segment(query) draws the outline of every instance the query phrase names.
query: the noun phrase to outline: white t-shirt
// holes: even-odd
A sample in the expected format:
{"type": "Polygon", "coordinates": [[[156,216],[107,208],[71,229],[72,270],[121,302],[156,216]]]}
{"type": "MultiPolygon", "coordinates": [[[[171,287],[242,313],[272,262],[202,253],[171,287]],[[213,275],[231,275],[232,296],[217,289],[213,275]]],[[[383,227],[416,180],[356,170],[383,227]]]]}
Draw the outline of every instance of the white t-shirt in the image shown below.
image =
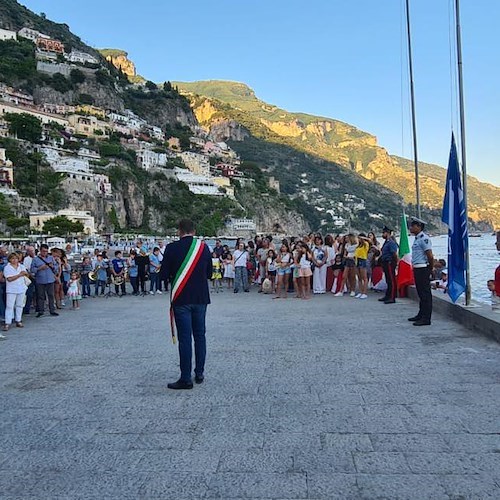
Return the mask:
{"type": "Polygon", "coordinates": [[[238,250],[235,250],[234,255],[234,266],[237,267],[246,267],[249,254],[246,250],[242,251],[238,250]]]}
{"type": "Polygon", "coordinates": [[[4,275],[6,279],[6,293],[20,294],[25,293],[27,289],[25,282],[24,276],[20,277],[13,281],[8,281],[7,278],[15,276],[22,272],[27,270],[23,264],[18,264],[17,269],[13,267],[9,262],[4,269],[4,275]]]}
{"type": "Polygon", "coordinates": [[[311,262],[307,259],[306,255],[302,255],[300,261],[300,267],[303,269],[310,268],[311,266],[311,262]]]}
{"type": "Polygon", "coordinates": [[[358,245],[356,244],[347,244],[346,246],[347,258],[354,258],[354,254],[356,249],[358,245]]]}

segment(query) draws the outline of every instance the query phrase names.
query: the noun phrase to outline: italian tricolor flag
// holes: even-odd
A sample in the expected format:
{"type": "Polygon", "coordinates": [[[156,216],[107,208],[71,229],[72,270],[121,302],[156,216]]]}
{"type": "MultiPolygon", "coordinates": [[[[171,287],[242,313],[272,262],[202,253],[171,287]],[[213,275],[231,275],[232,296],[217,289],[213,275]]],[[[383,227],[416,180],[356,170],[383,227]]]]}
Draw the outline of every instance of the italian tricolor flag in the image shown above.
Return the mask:
{"type": "Polygon", "coordinates": [[[399,247],[399,261],[397,279],[397,288],[399,292],[399,296],[406,296],[406,287],[415,283],[414,282],[413,271],[411,261],[411,253],[409,243],[406,216],[403,211],[401,222],[401,229],[399,247]]]}

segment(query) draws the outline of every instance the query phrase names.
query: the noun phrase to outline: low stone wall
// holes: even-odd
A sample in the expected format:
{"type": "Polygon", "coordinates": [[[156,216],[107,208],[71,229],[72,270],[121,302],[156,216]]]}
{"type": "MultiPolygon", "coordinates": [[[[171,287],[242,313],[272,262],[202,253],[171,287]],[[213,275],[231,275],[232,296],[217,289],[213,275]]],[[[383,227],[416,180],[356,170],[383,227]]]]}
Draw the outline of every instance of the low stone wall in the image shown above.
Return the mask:
{"type": "MultiPolygon", "coordinates": [[[[493,339],[500,343],[500,314],[492,311],[491,306],[475,302],[469,307],[459,304],[453,304],[449,298],[449,296],[438,291],[433,291],[433,311],[446,316],[460,324],[477,333],[493,339]]],[[[410,286],[408,292],[408,296],[414,300],[418,300],[418,297],[415,286],[410,286]]]]}

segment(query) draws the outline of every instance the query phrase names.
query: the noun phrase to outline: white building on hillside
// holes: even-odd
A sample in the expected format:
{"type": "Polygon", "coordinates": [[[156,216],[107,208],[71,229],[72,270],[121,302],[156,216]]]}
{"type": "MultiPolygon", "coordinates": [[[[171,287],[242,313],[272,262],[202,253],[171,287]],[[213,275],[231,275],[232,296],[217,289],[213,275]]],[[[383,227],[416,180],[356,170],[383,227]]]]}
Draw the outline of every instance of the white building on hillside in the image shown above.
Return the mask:
{"type": "Polygon", "coordinates": [[[50,37],[34,29],[26,27],[23,27],[22,29],[17,32],[18,36],[28,39],[34,42],[39,38],[44,38],[49,39],[50,37]]]}
{"type": "Polygon", "coordinates": [[[145,147],[141,147],[137,152],[137,162],[140,167],[146,170],[156,167],[163,167],[167,165],[169,155],[166,153],[159,153],[145,147]]]}
{"type": "Polygon", "coordinates": [[[3,29],[0,28],[0,41],[13,40],[17,40],[17,35],[15,31],[14,31],[3,29]]]}
{"type": "Polygon", "coordinates": [[[201,195],[224,196],[224,194],[214,182],[207,176],[196,174],[188,170],[176,167],[174,170],[174,175],[178,181],[186,183],[190,191],[195,194],[201,195]]]}
{"type": "Polygon", "coordinates": [[[255,233],[256,231],[256,224],[253,219],[241,218],[231,218],[226,225],[227,229],[232,232],[236,232],[255,233]]]}
{"type": "Polygon", "coordinates": [[[66,55],[66,59],[70,62],[75,63],[79,63],[83,64],[87,63],[94,64],[98,64],[99,62],[97,58],[87,53],[75,50],[71,50],[73,51],[71,53],[66,55]]]}

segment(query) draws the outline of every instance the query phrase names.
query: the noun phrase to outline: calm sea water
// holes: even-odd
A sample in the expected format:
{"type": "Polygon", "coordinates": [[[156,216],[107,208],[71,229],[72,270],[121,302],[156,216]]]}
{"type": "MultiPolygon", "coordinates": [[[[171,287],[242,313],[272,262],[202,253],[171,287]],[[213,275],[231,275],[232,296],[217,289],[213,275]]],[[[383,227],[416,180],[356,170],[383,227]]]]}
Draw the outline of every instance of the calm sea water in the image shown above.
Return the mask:
{"type": "MultiPolygon", "coordinates": [[[[486,284],[487,280],[494,278],[495,269],[500,263],[500,254],[496,249],[496,236],[484,234],[480,237],[473,237],[469,239],[470,255],[471,279],[472,299],[482,302],[490,302],[491,293],[487,289],[486,284]]],[[[447,255],[448,251],[448,239],[446,235],[438,236],[432,238],[433,250],[436,259],[442,258],[448,261],[447,255]]],[[[414,238],[410,237],[410,246],[414,238]]]]}

